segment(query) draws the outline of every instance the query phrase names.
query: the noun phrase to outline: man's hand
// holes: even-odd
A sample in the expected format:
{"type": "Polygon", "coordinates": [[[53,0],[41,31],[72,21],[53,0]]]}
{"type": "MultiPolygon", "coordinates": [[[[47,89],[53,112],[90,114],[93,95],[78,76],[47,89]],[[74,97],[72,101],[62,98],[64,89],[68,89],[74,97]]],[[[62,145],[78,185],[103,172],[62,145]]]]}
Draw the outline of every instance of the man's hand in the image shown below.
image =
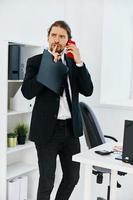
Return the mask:
{"type": "Polygon", "coordinates": [[[56,51],[57,45],[56,45],[53,50],[52,53],[52,54],[54,57],[54,62],[56,62],[61,59],[61,55],[57,52],[56,51]]]}
{"type": "Polygon", "coordinates": [[[74,44],[68,44],[66,47],[67,52],[71,52],[73,54],[74,60],[76,64],[80,64],[83,63],[81,59],[80,52],[76,45],[74,44]]]}

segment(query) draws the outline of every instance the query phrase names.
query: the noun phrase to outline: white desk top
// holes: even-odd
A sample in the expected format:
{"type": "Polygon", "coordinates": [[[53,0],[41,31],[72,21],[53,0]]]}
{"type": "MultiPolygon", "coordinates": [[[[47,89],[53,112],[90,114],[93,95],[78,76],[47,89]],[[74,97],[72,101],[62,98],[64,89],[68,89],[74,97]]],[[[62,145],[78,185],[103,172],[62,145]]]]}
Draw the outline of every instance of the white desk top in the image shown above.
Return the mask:
{"type": "Polygon", "coordinates": [[[133,165],[125,163],[119,160],[114,159],[119,155],[117,153],[113,153],[109,155],[104,155],[104,156],[96,154],[94,151],[97,150],[107,150],[111,151],[113,148],[117,143],[115,142],[109,142],[107,143],[106,143],[91,149],[81,153],[77,154],[73,156],[73,161],[75,161],[88,165],[94,165],[96,166],[110,169],[124,172],[128,173],[133,174],[133,165]]]}

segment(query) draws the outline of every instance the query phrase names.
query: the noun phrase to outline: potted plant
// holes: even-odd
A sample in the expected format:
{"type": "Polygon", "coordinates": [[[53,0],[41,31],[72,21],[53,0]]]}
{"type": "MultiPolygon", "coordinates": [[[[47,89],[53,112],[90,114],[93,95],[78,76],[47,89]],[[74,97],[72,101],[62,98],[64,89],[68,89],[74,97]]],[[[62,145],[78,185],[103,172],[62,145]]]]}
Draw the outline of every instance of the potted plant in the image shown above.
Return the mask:
{"type": "Polygon", "coordinates": [[[15,133],[8,133],[7,140],[7,146],[10,147],[16,147],[17,143],[17,134],[15,133]]]}
{"type": "Polygon", "coordinates": [[[25,144],[27,137],[29,128],[27,127],[29,126],[24,123],[22,123],[18,124],[15,128],[14,131],[17,135],[17,138],[18,144],[25,144]]]}

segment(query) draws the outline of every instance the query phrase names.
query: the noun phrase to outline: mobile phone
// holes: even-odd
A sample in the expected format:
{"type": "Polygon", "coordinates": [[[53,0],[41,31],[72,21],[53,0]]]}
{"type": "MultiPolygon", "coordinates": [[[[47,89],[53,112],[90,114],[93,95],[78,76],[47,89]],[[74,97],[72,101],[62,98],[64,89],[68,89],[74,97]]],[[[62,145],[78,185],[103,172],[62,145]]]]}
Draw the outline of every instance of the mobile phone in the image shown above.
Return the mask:
{"type": "MultiPolygon", "coordinates": [[[[72,44],[76,44],[75,41],[74,41],[70,39],[69,39],[67,43],[67,45],[72,44]]],[[[70,52],[69,52],[66,54],[68,58],[72,58],[73,59],[74,58],[72,53],[70,52]]]]}
{"type": "Polygon", "coordinates": [[[94,152],[101,155],[108,155],[114,152],[112,151],[103,150],[99,150],[94,152]]]}

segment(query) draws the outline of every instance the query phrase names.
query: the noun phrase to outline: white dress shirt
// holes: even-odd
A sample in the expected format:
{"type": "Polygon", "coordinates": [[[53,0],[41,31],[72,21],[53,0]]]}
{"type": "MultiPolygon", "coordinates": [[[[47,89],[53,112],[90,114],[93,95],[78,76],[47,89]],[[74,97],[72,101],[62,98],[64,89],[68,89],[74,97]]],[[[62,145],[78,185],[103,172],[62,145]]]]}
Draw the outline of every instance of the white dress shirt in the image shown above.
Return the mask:
{"type": "MultiPolygon", "coordinates": [[[[61,119],[65,120],[66,119],[71,118],[71,114],[69,108],[66,96],[65,90],[64,89],[63,94],[64,95],[60,96],[60,101],[58,114],[57,119],[61,119]]],[[[66,64],[66,62],[64,56],[64,51],[61,56],[61,57],[63,64],[67,65],[66,64]]],[[[70,96],[71,97],[70,83],[69,78],[68,76],[67,78],[68,84],[70,96]]]]}

